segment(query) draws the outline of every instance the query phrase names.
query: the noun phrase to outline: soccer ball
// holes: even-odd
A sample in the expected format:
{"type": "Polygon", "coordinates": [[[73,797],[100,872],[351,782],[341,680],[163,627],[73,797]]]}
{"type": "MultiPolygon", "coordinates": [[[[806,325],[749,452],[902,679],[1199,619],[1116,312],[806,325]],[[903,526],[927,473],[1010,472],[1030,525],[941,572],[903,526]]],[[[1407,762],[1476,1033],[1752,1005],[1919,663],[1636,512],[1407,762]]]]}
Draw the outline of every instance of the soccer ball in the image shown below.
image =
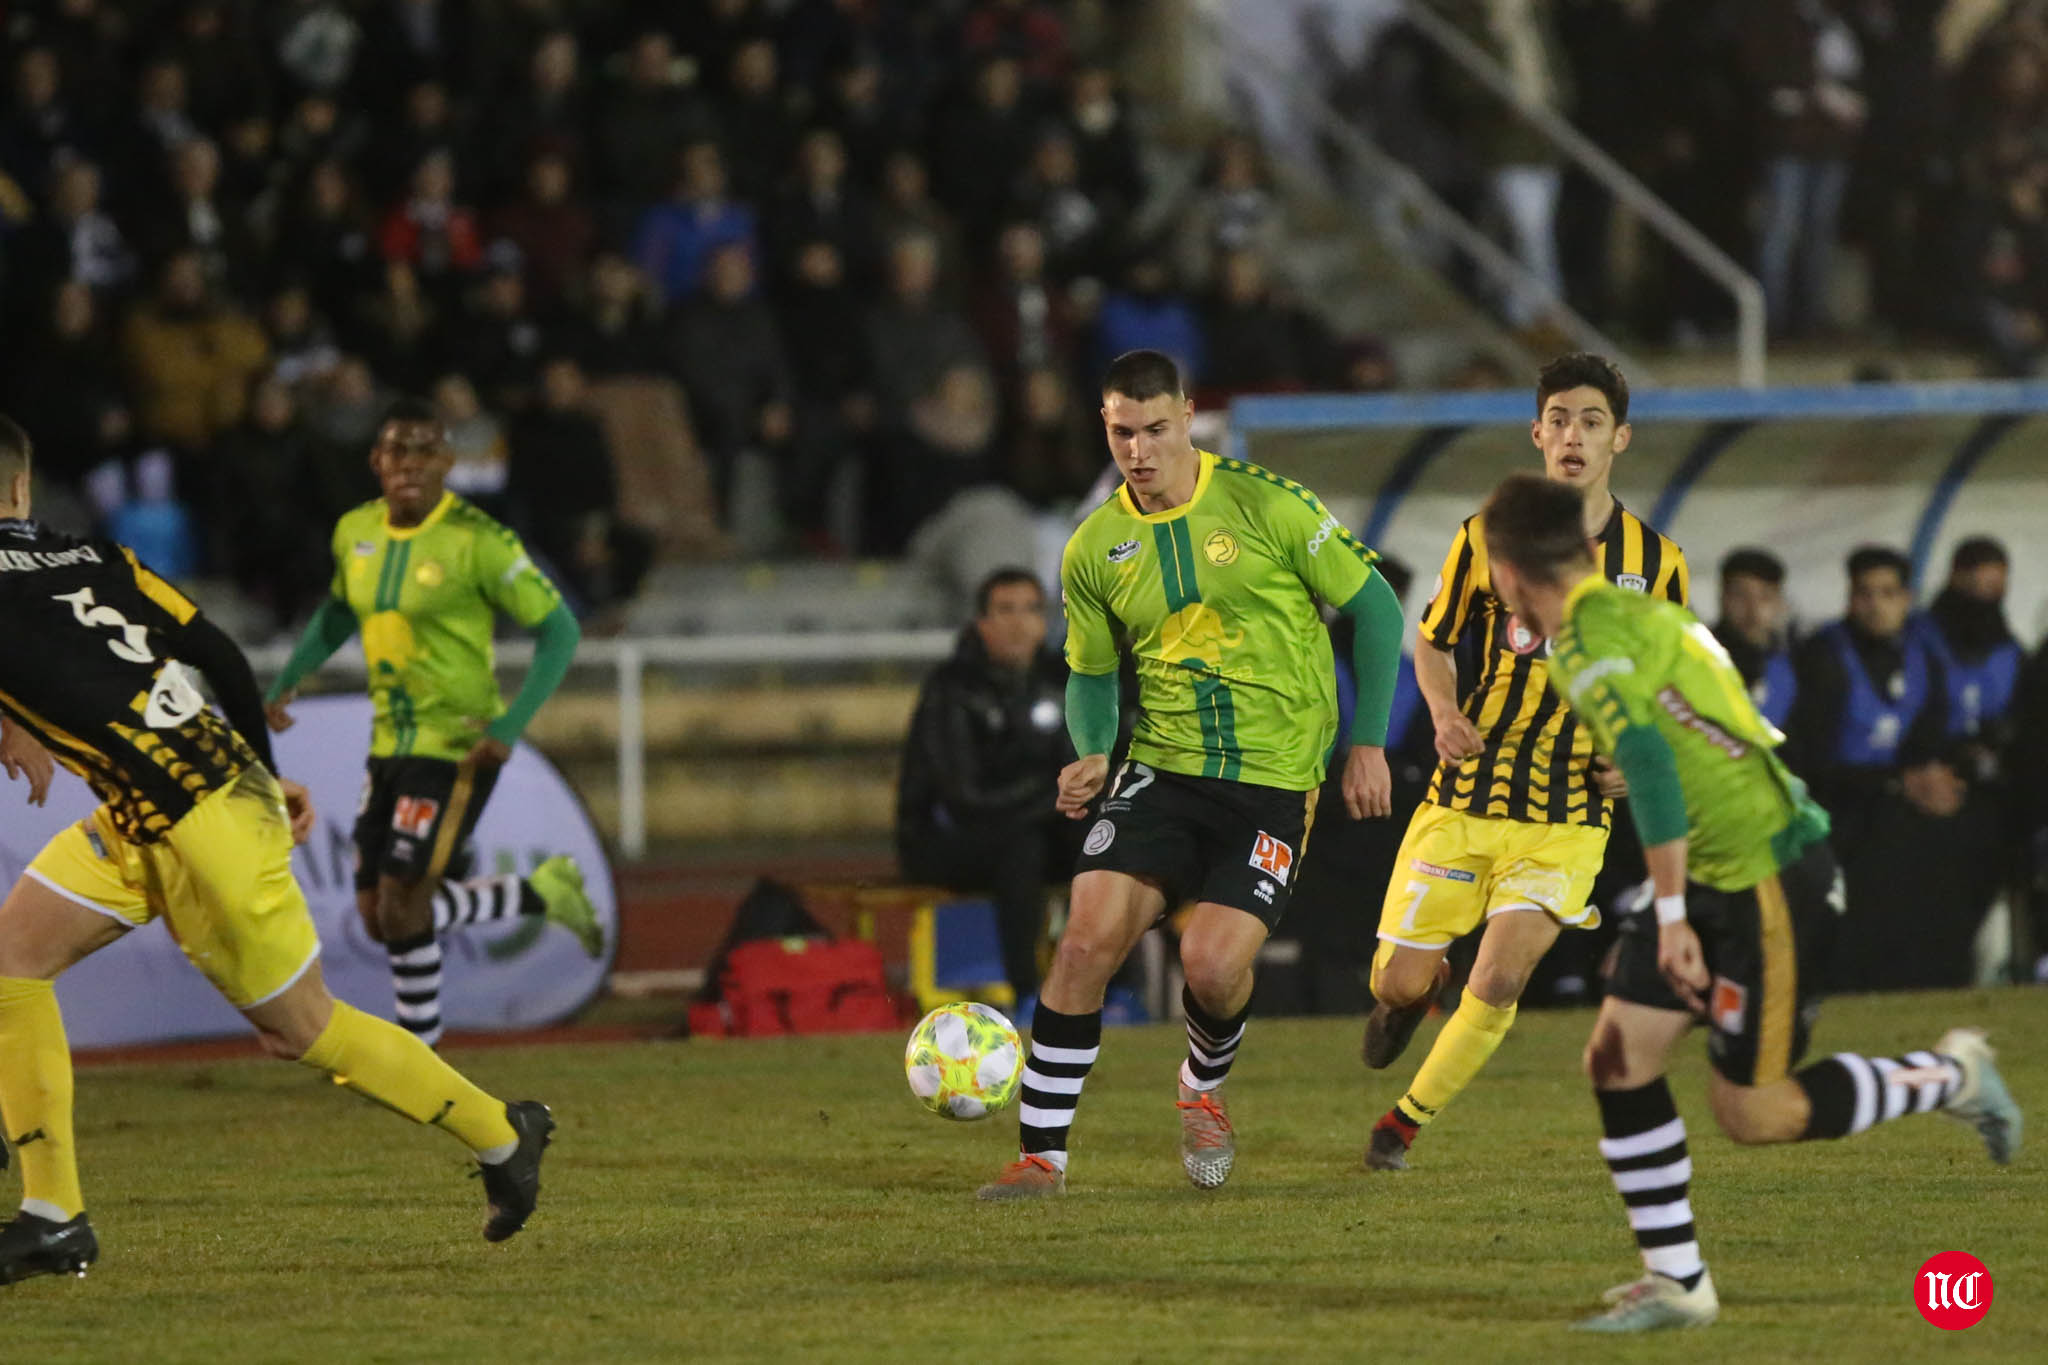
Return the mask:
{"type": "Polygon", "coordinates": [[[1024,1051],[1017,1030],[1001,1012],[980,1003],[963,1002],[944,1005],[925,1016],[911,1033],[905,1052],[905,1067],[911,1091],[927,1109],[943,1117],[958,1120],[983,1119],[1011,1102],[1020,1090],[1024,1051]]]}

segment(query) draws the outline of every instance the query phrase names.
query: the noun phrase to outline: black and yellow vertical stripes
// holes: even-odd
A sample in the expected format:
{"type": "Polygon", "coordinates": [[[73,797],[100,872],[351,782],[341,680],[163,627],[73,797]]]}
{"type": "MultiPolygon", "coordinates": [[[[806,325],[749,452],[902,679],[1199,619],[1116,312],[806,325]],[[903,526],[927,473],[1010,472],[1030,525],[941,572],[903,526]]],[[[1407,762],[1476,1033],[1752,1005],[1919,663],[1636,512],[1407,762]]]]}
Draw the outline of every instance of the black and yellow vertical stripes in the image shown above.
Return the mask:
{"type": "Polygon", "coordinates": [[[1785,1078],[1791,1064],[1798,990],[1796,946],[1788,902],[1780,878],[1774,874],[1758,884],[1754,891],[1758,914],[1762,991],[1753,1086],[1769,1085],[1785,1078]]]}
{"type": "Polygon", "coordinates": [[[457,848],[457,841],[467,819],[475,785],[475,768],[466,764],[459,764],[445,808],[441,816],[425,877],[429,883],[438,883],[445,875],[457,848]]]}
{"type": "MultiPolygon", "coordinates": [[[[1191,673],[1197,715],[1203,740],[1203,776],[1236,781],[1242,770],[1242,753],[1237,741],[1234,702],[1228,685],[1201,659],[1182,659],[1178,666],[1191,673]]],[[[1186,518],[1182,517],[1153,524],[1154,543],[1169,612],[1177,614],[1202,602],[1193,543],[1186,518]]]]}
{"type": "MultiPolygon", "coordinates": [[[[1422,634],[1439,648],[1459,650],[1462,684],[1475,675],[1460,707],[1482,736],[1482,752],[1458,765],[1439,764],[1427,795],[1432,803],[1489,817],[1537,823],[1608,825],[1612,808],[1591,777],[1592,739],[1549,685],[1547,652],[1530,627],[1516,619],[1492,591],[1481,520],[1475,515],[1461,526],[1446,560],[1440,587],[1423,615],[1422,634]]],[[[1680,548],[1617,503],[1597,541],[1600,566],[1607,580],[1683,603],[1690,584],[1680,548]]]]}

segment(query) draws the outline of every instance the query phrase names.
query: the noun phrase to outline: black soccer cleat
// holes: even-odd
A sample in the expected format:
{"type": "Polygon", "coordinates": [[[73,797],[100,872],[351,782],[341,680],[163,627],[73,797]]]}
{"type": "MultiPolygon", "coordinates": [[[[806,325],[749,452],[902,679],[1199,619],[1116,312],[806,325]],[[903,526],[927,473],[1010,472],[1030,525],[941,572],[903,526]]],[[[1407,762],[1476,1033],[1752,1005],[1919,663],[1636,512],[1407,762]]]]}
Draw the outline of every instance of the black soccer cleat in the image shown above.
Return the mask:
{"type": "Polygon", "coordinates": [[[1422,1020],[1436,1003],[1449,979],[1450,969],[1448,960],[1439,960],[1431,989],[1420,999],[1407,1007],[1394,1007],[1377,1003],[1368,1018],[1361,1049],[1362,1060],[1367,1067],[1376,1070],[1386,1068],[1402,1055],[1422,1020]]]}
{"type": "Polygon", "coordinates": [[[98,1259],[98,1242],[83,1212],[63,1223],[24,1212],[0,1228],[0,1286],[47,1274],[68,1274],[83,1277],[88,1267],[98,1259]]]}
{"type": "Polygon", "coordinates": [[[478,1167],[485,1186],[489,1212],[484,1228],[484,1239],[494,1243],[504,1241],[518,1232],[535,1209],[540,1191],[540,1164],[555,1127],[549,1108],[538,1100],[508,1103],[505,1114],[518,1136],[517,1148],[505,1161],[478,1167]]]}
{"type": "Polygon", "coordinates": [[[1364,1157],[1364,1167],[1369,1170],[1392,1172],[1408,1170],[1407,1156],[1409,1143],[1392,1124],[1383,1119],[1372,1131],[1364,1157]]]}

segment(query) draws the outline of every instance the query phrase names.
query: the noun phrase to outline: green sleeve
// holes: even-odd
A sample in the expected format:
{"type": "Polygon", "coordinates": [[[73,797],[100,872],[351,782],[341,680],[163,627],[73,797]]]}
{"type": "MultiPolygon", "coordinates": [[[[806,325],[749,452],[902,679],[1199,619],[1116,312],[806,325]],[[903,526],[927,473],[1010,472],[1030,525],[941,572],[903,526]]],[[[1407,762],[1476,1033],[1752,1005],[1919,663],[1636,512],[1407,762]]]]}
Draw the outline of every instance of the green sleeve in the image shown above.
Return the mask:
{"type": "Polygon", "coordinates": [[[1310,490],[1290,480],[1281,480],[1270,488],[1264,503],[1269,533],[1277,540],[1277,547],[1307,588],[1319,599],[1335,607],[1348,602],[1361,591],[1378,556],[1354,536],[1310,490]]]}
{"type": "Polygon", "coordinates": [[[496,527],[496,533],[478,536],[476,564],[484,599],[526,628],[537,629],[563,602],[556,585],[532,562],[518,537],[508,529],[496,527]]]}
{"type": "Polygon", "coordinates": [[[1650,847],[1686,837],[1690,826],[1674,751],[1654,726],[1636,725],[1625,729],[1614,746],[1613,757],[1628,783],[1630,811],[1644,847],[1650,847]]]}
{"type": "Polygon", "coordinates": [[[1107,755],[1114,749],[1118,734],[1120,695],[1119,676],[1115,672],[1093,675],[1072,671],[1066,687],[1066,718],[1069,734],[1078,756],[1107,755]]]}
{"type": "Polygon", "coordinates": [[[538,624],[536,654],[520,689],[507,710],[487,727],[486,734],[509,745],[515,744],[532,717],[558,687],[570,666],[580,639],[580,627],[566,606],[559,602],[538,624]]]}
{"type": "Polygon", "coordinates": [[[266,703],[275,701],[313,672],[356,632],[357,626],[355,614],[343,601],[331,596],[321,603],[295,647],[284,668],[265,696],[266,703]]]}
{"type": "Polygon", "coordinates": [[[1071,671],[1078,674],[1113,675],[1120,664],[1117,644],[1108,607],[1087,570],[1088,551],[1084,540],[1085,526],[1071,538],[1063,554],[1061,573],[1062,604],[1067,627],[1064,655],[1071,671]]]}
{"type": "Polygon", "coordinates": [[[1351,744],[1382,748],[1386,742],[1390,711],[1398,674],[1405,623],[1400,602],[1382,575],[1374,572],[1341,608],[1354,622],[1353,666],[1357,695],[1350,735],[1351,744]]]}

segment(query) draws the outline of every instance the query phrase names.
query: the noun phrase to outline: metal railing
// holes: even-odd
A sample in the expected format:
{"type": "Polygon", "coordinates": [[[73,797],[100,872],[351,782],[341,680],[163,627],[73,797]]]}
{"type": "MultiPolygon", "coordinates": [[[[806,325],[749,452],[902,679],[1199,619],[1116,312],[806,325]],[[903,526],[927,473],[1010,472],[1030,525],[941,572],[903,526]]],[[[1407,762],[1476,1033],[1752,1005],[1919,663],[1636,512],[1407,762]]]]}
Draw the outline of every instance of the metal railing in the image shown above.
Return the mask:
{"type": "MultiPolygon", "coordinates": [[[[1254,45],[1237,40],[1216,13],[1197,7],[1189,12],[1194,26],[1228,68],[1252,72],[1265,81],[1305,120],[1355,163],[1360,172],[1426,228],[1462,252],[1491,286],[1503,293],[1536,299],[1580,348],[1606,354],[1644,382],[1655,382],[1641,363],[1627,356],[1623,347],[1569,305],[1546,281],[1443,201],[1412,168],[1389,153],[1317,95],[1305,88],[1296,74],[1254,45]]],[[[1386,245],[1399,250],[1401,243],[1389,240],[1386,245]]]]}
{"type": "MultiPolygon", "coordinates": [[[[617,771],[620,852],[629,859],[644,856],[647,838],[646,776],[647,750],[643,680],[646,667],[710,667],[937,662],[951,653],[959,634],[951,629],[761,635],[596,639],[584,641],[576,655],[577,667],[608,667],[614,671],[618,710],[617,771]]],[[[533,641],[517,637],[498,643],[495,659],[500,667],[523,667],[533,659],[533,641]]],[[[247,651],[257,673],[273,677],[289,659],[290,647],[275,645],[247,651]]],[[[334,656],[323,668],[362,677],[366,667],[357,643],[334,656]]]]}
{"type": "Polygon", "coordinates": [[[1405,0],[1404,13],[1416,31],[1472,77],[1506,102],[1515,112],[1654,230],[1664,241],[1731,295],[1737,315],[1737,379],[1742,388],[1765,387],[1767,338],[1765,297],[1760,282],[1648,187],[1554,110],[1524,97],[1500,63],[1424,0],[1405,0]]]}

